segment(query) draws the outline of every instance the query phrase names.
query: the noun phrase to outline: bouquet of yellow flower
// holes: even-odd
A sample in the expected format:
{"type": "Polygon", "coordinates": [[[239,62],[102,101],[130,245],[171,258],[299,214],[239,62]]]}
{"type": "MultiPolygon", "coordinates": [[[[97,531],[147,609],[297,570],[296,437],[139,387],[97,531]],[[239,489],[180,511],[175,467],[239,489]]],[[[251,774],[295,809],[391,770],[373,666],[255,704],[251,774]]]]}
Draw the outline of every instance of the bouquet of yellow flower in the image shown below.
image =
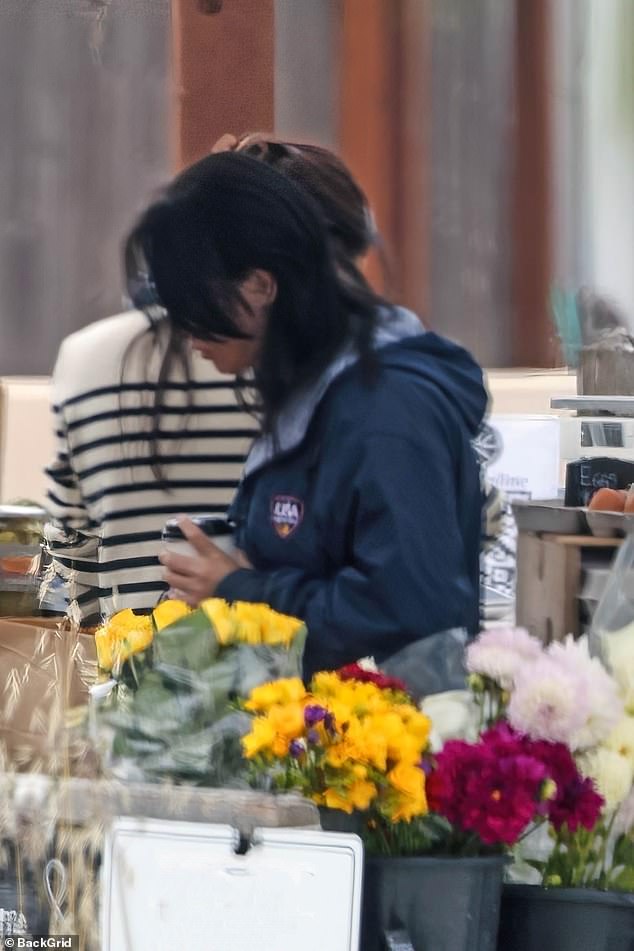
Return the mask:
{"type": "Polygon", "coordinates": [[[243,707],[253,715],[251,729],[242,740],[244,755],[250,761],[253,781],[259,785],[263,781],[280,790],[296,789],[320,806],[348,813],[363,813],[363,831],[376,838],[388,834],[393,842],[395,829],[406,832],[412,820],[427,813],[423,759],[428,743],[430,722],[398,684],[390,681],[384,687],[380,676],[360,681],[345,670],[340,672],[324,672],[316,674],[307,690],[299,678],[285,679],[255,687],[243,707]]]}
{"type": "Polygon", "coordinates": [[[98,629],[95,636],[99,667],[117,683],[107,702],[99,706],[98,720],[111,731],[113,764],[117,772],[129,778],[152,780],[167,778],[212,786],[232,780],[243,767],[239,739],[248,725],[245,714],[236,708],[236,701],[271,678],[299,676],[306,631],[303,621],[279,614],[266,605],[208,599],[195,611],[180,601],[164,601],[149,615],[136,615],[128,609],[113,616],[98,629]]]}

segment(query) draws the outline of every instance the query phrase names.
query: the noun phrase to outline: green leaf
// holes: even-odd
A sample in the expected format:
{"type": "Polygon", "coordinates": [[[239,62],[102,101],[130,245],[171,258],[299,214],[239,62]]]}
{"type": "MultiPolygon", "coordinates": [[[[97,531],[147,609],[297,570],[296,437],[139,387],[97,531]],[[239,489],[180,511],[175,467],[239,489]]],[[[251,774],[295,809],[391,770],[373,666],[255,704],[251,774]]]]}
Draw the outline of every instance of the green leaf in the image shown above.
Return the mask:
{"type": "Polygon", "coordinates": [[[188,615],[157,633],[154,640],[154,660],[155,668],[164,672],[167,677],[176,683],[189,681],[189,673],[202,671],[210,666],[218,655],[220,649],[209,620],[201,609],[188,615]]]}
{"type": "Polygon", "coordinates": [[[634,891],[634,867],[624,869],[617,875],[609,878],[609,887],[616,890],[629,891],[634,891]]]}
{"type": "Polygon", "coordinates": [[[613,856],[613,865],[618,866],[622,865],[628,868],[634,868],[634,839],[627,835],[623,834],[617,840],[615,844],[613,856]]]}

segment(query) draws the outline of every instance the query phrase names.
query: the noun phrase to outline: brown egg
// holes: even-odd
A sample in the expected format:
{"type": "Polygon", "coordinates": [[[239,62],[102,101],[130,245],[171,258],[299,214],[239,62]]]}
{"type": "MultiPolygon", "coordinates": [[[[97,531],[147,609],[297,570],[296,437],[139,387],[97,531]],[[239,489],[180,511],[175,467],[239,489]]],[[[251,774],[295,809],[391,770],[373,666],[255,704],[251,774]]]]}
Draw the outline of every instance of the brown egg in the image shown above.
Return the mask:
{"type": "Polygon", "coordinates": [[[616,490],[608,488],[600,488],[592,497],[589,505],[589,509],[595,511],[624,512],[628,493],[624,490],[616,490]]]}

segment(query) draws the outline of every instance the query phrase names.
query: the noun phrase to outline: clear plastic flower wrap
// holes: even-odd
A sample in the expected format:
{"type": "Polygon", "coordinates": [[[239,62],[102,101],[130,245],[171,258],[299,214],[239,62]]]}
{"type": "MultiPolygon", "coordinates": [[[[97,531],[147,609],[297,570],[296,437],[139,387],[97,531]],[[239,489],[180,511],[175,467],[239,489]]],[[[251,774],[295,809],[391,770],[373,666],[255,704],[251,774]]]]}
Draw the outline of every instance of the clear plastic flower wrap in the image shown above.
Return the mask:
{"type": "Polygon", "coordinates": [[[612,568],[605,590],[595,613],[589,637],[590,652],[600,657],[612,673],[621,690],[627,712],[634,715],[634,533],[630,532],[625,539],[612,568]]]}
{"type": "Polygon", "coordinates": [[[120,778],[141,781],[172,781],[214,786],[238,783],[245,766],[239,741],[250,726],[249,717],[238,709],[236,700],[247,696],[255,686],[283,677],[300,676],[306,629],[301,621],[274,612],[268,606],[210,599],[193,612],[181,602],[165,601],[149,616],[139,616],[130,611],[119,612],[96,632],[96,641],[100,667],[113,678],[114,688],[104,700],[98,702],[94,719],[98,733],[106,740],[108,769],[120,778]]]}

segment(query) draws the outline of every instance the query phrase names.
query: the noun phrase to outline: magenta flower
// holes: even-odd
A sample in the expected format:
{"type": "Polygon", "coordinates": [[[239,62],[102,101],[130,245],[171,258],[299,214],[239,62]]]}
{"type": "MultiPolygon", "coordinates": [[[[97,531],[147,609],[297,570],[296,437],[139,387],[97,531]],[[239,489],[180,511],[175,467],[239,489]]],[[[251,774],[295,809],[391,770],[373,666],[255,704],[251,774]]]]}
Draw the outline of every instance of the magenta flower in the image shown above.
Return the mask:
{"type": "Polygon", "coordinates": [[[605,802],[597,791],[592,781],[582,776],[568,747],[561,743],[553,743],[545,741],[533,741],[526,737],[524,741],[526,749],[545,764],[548,774],[548,778],[555,788],[554,792],[542,803],[542,812],[558,831],[565,825],[573,832],[582,827],[590,830],[596,825],[605,802]]]}
{"type": "Polygon", "coordinates": [[[485,845],[513,845],[538,814],[541,790],[547,777],[545,764],[526,752],[522,740],[507,725],[500,725],[482,735],[478,743],[472,744],[461,741],[449,741],[437,756],[435,772],[427,779],[427,792],[430,808],[445,817],[458,828],[466,832],[476,833],[485,845]]]}

